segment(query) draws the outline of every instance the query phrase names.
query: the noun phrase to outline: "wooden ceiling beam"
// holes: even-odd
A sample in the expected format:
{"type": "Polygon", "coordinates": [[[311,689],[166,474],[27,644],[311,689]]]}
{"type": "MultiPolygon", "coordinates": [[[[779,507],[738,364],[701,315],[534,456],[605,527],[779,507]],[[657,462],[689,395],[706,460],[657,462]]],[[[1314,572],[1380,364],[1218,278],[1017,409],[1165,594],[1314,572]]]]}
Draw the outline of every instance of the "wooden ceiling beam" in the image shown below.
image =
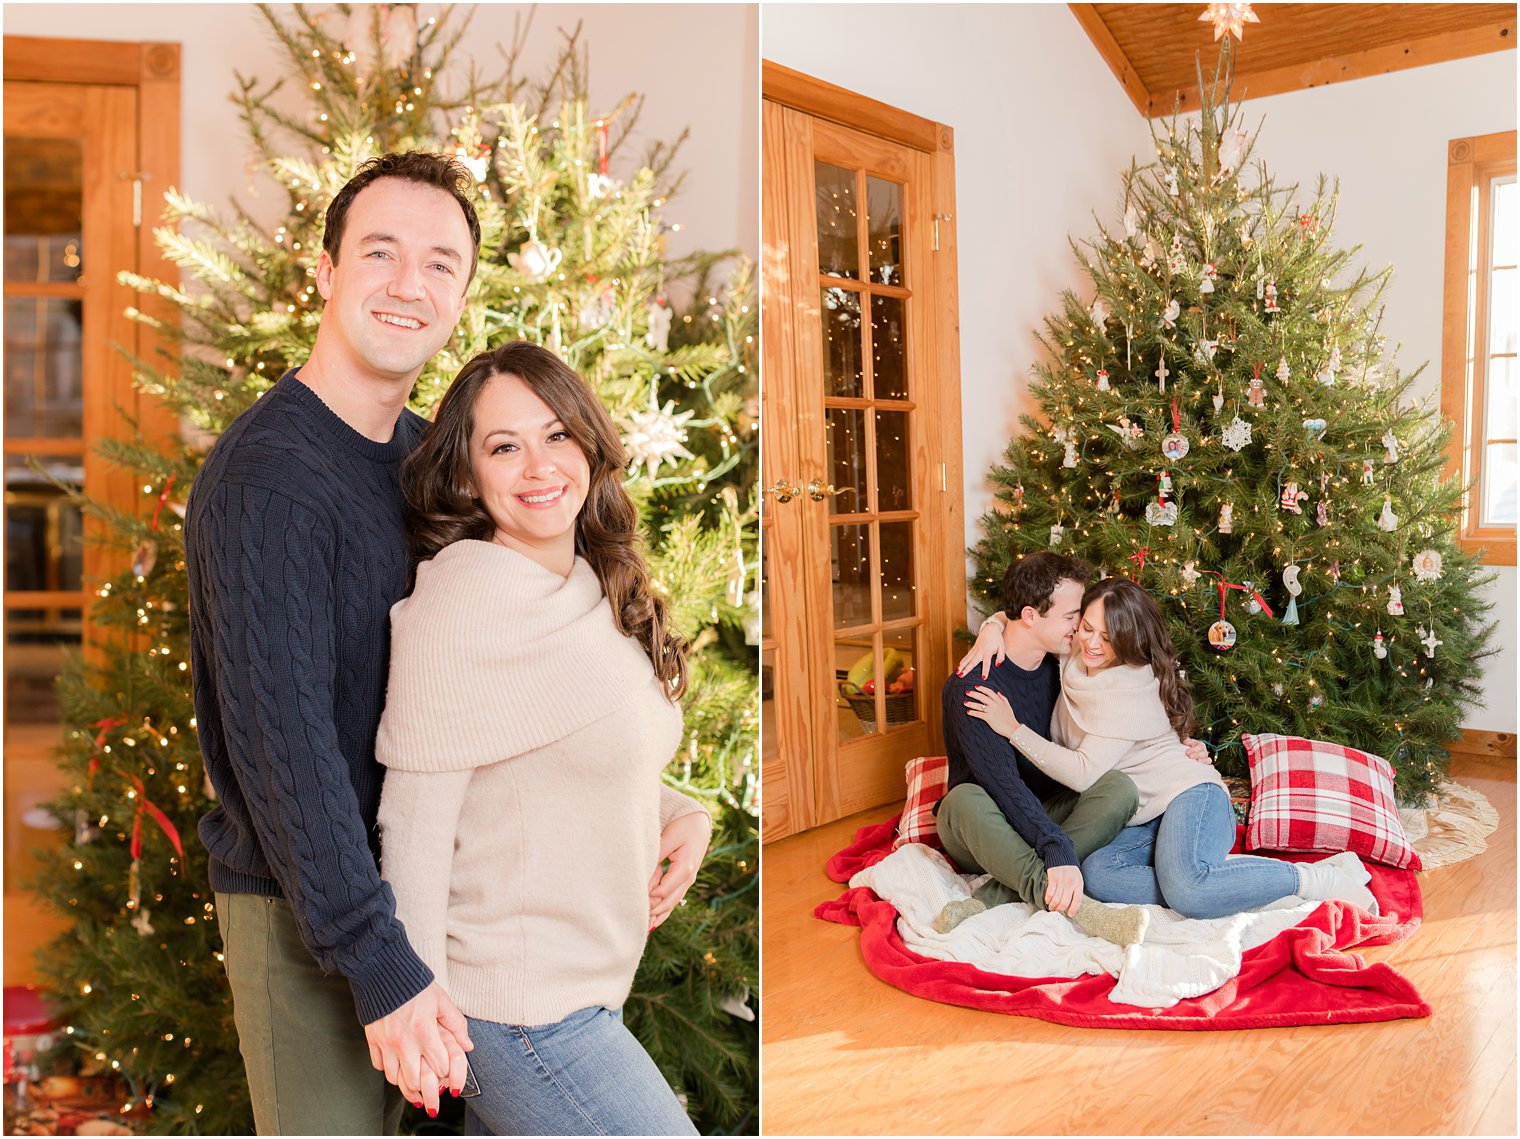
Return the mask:
{"type": "MultiPolygon", "coordinates": [[[[1414,5],[1261,5],[1261,13],[1290,19],[1271,28],[1249,25],[1246,44],[1236,52],[1235,98],[1257,98],[1516,48],[1516,6],[1512,4],[1414,5]],[[1378,17],[1372,35],[1366,23],[1369,13],[1378,17]],[[1252,67],[1252,46],[1263,63],[1252,67]]],[[[1179,70],[1178,47],[1201,36],[1207,44],[1208,28],[1198,29],[1200,5],[1070,4],[1070,10],[1142,116],[1154,118],[1199,108],[1198,84],[1179,70]]],[[[1213,70],[1212,57],[1205,68],[1205,81],[1213,70]]]]}
{"type": "MultiPolygon", "coordinates": [[[[1512,19],[1491,22],[1487,25],[1437,34],[1416,40],[1307,61],[1301,64],[1257,71],[1241,69],[1234,80],[1235,99],[1257,98],[1312,88],[1515,48],[1515,23],[1512,19]]],[[[1195,83],[1182,92],[1181,109],[1188,112],[1199,107],[1199,93],[1195,83]]],[[[1156,106],[1150,113],[1152,117],[1170,112],[1171,107],[1156,106]]]]}

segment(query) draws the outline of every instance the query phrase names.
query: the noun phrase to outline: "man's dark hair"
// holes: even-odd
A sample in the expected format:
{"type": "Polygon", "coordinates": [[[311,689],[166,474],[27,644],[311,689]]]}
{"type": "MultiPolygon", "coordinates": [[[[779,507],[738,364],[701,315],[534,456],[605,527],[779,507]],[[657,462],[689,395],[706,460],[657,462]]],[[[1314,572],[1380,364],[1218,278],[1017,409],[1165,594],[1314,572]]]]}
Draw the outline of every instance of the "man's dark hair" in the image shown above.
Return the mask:
{"type": "Polygon", "coordinates": [[[1009,565],[1002,582],[1002,607],[1009,620],[1016,620],[1026,606],[1033,607],[1042,616],[1048,612],[1054,591],[1062,581],[1073,581],[1085,588],[1091,574],[1091,567],[1083,560],[1046,551],[1039,551],[1020,558],[1009,565]]]}
{"type": "Polygon", "coordinates": [[[478,262],[481,228],[471,197],[475,182],[473,175],[456,159],[440,153],[417,151],[402,153],[389,153],[367,160],[334,197],[327,210],[322,247],[336,265],[349,210],[355,198],[365,187],[382,178],[395,178],[439,189],[453,196],[463,212],[472,240],[470,275],[467,281],[473,278],[478,262]]]}

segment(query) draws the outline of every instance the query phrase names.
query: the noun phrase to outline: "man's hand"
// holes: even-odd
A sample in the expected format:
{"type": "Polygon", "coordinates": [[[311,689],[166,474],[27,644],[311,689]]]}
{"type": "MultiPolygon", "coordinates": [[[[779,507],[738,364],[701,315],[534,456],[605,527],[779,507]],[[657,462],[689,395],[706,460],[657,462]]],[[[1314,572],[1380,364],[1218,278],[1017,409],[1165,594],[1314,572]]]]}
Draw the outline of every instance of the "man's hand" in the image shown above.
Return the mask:
{"type": "Polygon", "coordinates": [[[466,1020],[437,981],[393,1012],[365,1026],[372,1066],[385,1072],[387,1080],[397,1086],[410,1103],[425,1108],[430,1116],[437,1116],[441,1083],[457,1095],[465,1082],[465,1053],[473,1048],[466,1020]]]}
{"type": "MultiPolygon", "coordinates": [[[[1002,663],[1006,656],[1006,650],[1003,641],[1003,626],[992,622],[982,624],[973,646],[957,665],[957,675],[964,676],[977,667],[982,668],[982,679],[986,679],[992,666],[1002,663]]],[[[994,616],[1006,619],[1006,615],[1000,612],[994,616]]]]}
{"type": "Polygon", "coordinates": [[[649,926],[650,932],[664,922],[694,882],[710,842],[712,823],[705,812],[697,811],[677,817],[662,830],[658,860],[649,884],[649,926]]]}
{"type": "Polygon", "coordinates": [[[1047,910],[1072,916],[1080,907],[1083,888],[1083,882],[1080,870],[1077,866],[1066,865],[1047,869],[1047,887],[1045,895],[1045,903],[1047,910]]]}
{"type": "Polygon", "coordinates": [[[1193,738],[1184,741],[1188,757],[1194,761],[1207,764],[1212,762],[1207,746],[1204,742],[1193,738]]]}
{"type": "Polygon", "coordinates": [[[1020,725],[1006,697],[1001,692],[979,685],[966,693],[965,707],[969,716],[983,720],[999,735],[1011,740],[1020,725]]]}

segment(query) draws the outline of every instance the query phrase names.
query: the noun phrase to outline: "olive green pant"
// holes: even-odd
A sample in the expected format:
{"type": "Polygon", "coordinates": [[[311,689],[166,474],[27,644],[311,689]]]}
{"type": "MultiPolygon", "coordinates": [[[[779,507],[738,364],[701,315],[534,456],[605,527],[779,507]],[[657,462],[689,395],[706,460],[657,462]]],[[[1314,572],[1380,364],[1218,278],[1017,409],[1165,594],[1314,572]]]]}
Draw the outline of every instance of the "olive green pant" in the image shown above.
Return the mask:
{"type": "MultiPolygon", "coordinates": [[[[976,896],[989,906],[1022,900],[1044,910],[1048,870],[1037,852],[1013,828],[984,787],[969,781],[948,791],[936,814],[936,829],[946,851],[964,874],[990,873],[995,881],[977,890],[976,896]]],[[[1041,802],[1049,815],[1072,840],[1079,866],[1082,860],[1114,839],[1137,810],[1138,796],[1132,779],[1118,771],[1108,771],[1083,793],[1064,789],[1041,802]]]]}
{"type": "Polygon", "coordinates": [[[234,1018],[252,1099],[256,1131],[261,1135],[395,1135],[404,1106],[399,1091],[372,1067],[363,1025],[359,1022],[349,984],[343,976],[325,974],[302,941],[288,901],[254,895],[217,893],[214,899],[224,945],[224,963],[232,989],[234,1018]]]}

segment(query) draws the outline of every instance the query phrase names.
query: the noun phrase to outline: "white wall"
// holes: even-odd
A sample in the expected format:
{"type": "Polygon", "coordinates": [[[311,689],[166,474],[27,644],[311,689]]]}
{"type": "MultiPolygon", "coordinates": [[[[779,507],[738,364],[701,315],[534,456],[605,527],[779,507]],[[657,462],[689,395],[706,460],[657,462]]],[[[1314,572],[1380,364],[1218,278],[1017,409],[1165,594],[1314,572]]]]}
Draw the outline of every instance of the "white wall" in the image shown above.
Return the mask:
{"type": "MultiPolygon", "coordinates": [[[[1090,289],[1066,242],[1094,234],[1093,212],[1112,220],[1119,214],[1120,175],[1133,156],[1147,162],[1153,153],[1148,129],[1065,5],[768,5],[762,14],[761,46],[764,57],[955,128],[962,371],[963,442],[968,546],[980,537],[977,519],[994,501],[984,475],[1019,429],[1017,414],[1035,409],[1026,391],[1031,366],[1040,356],[1033,332],[1057,305],[1060,289],[1090,289]]],[[[1395,265],[1385,327],[1404,368],[1431,361],[1418,390],[1436,390],[1439,383],[1447,139],[1516,127],[1516,55],[1507,52],[1246,103],[1248,119],[1268,115],[1256,152],[1281,182],[1311,186],[1320,170],[1342,179],[1337,245],[1362,244],[1365,265],[1395,265]]],[[[1516,730],[1516,573],[1509,567],[1490,590],[1504,652],[1485,663],[1486,706],[1469,714],[1469,728],[1516,730]]]]}
{"type": "MultiPolygon", "coordinates": [[[[543,77],[563,43],[558,30],[583,22],[581,42],[588,47],[591,107],[611,109],[630,91],[647,96],[637,129],[612,165],[613,176],[628,176],[650,142],[674,139],[685,126],[692,130],[675,166],[688,172],[682,192],[665,211],[666,220],[683,226],[669,241],[670,254],[738,248],[753,260],[758,256],[758,8],[752,4],[656,5],[538,4],[517,73],[532,80],[543,77]]],[[[220,209],[234,197],[262,221],[276,217],[285,200],[270,180],[248,178],[248,142],[229,95],[235,90],[234,69],[266,83],[287,73],[284,57],[262,17],[249,4],[4,4],[5,34],[173,42],[182,45],[181,190],[220,209]]],[[[514,19],[528,17],[530,5],[459,4],[453,26],[473,7],[473,18],[453,64],[456,91],[471,59],[486,77],[501,74],[502,52],[512,43],[514,19]]],[[[442,13],[442,5],[420,4],[421,18],[442,13]]]]}

